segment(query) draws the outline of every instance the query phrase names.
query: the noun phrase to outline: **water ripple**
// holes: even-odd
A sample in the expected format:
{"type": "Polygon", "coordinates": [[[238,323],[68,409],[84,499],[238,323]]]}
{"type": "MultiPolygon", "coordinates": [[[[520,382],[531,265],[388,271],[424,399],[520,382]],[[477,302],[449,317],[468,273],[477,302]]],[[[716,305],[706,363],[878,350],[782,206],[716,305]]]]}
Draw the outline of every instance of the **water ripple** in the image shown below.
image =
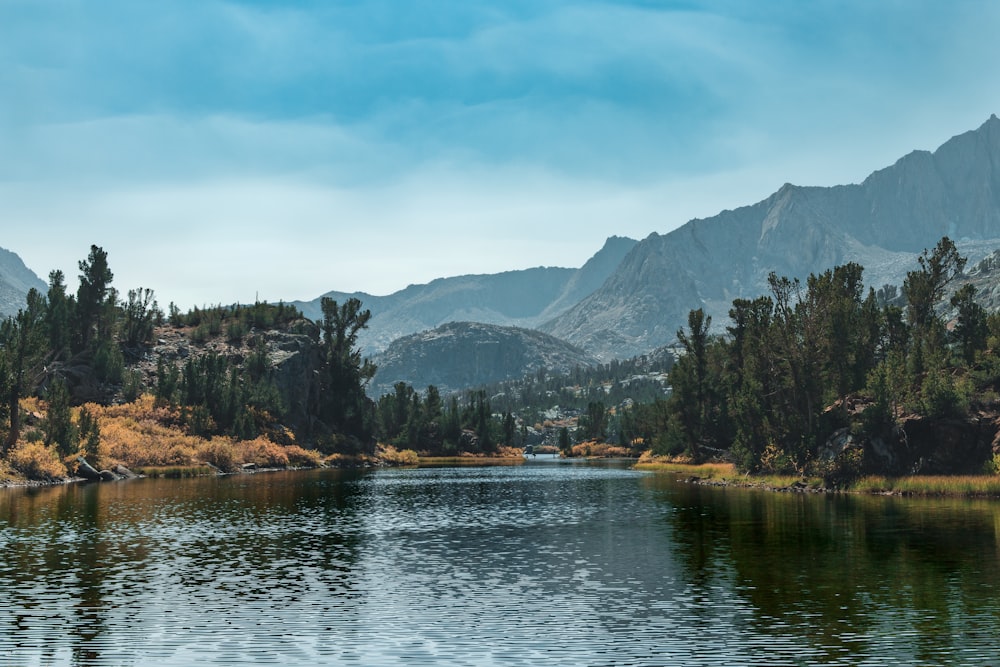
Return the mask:
{"type": "Polygon", "coordinates": [[[993,595],[997,582],[994,526],[1000,526],[995,508],[942,509],[941,524],[912,507],[830,507],[825,499],[790,499],[693,489],[616,467],[548,464],[518,467],[387,470],[370,473],[328,471],[189,481],[148,481],[0,495],[0,630],[10,643],[0,654],[0,665],[356,664],[361,665],[774,665],[991,664],[1000,634],[1000,607],[993,595]],[[982,543],[963,538],[961,551],[945,551],[945,544],[971,531],[985,535],[982,543]],[[950,560],[928,559],[929,550],[950,560]]]}

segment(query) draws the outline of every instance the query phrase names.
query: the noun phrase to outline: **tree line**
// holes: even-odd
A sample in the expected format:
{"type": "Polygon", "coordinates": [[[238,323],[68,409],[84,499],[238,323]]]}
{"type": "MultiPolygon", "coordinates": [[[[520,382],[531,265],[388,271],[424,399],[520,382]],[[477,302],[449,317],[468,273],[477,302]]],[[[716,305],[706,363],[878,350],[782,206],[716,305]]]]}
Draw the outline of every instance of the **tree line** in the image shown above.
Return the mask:
{"type": "Polygon", "coordinates": [[[47,445],[56,445],[62,454],[74,453],[80,445],[99,440],[99,427],[84,409],[75,421],[70,418],[71,403],[129,401],[150,389],[158,404],[178,409],[182,428],[201,436],[225,434],[246,440],[266,432],[290,417],[294,406],[299,436],[325,450],[365,454],[374,450],[375,404],[365,395],[365,387],[375,372],[374,364],[361,356],[356,339],[372,315],[354,298],[340,304],[328,298],[322,299],[322,319],[314,324],[305,320],[296,308],[282,304],[261,304],[193,309],[184,314],[172,303],[166,314],[159,308],[152,289],[130,289],[123,298],[112,285],[113,277],[105,250],[95,245],[79,264],[79,285],[72,294],[61,271],[51,271],[46,294],[30,289],[23,308],[0,324],[0,428],[3,455],[17,443],[24,427],[20,399],[37,394],[50,403],[41,431],[47,445]],[[214,353],[191,355],[180,365],[160,357],[152,387],[147,387],[133,365],[144,357],[152,343],[156,326],[186,327],[194,344],[222,335],[231,343],[245,342],[251,350],[245,359],[214,353]],[[301,388],[278,386],[261,331],[275,328],[308,335],[314,345],[315,369],[301,388]]]}
{"type": "Polygon", "coordinates": [[[1000,363],[991,352],[1000,344],[1000,315],[989,315],[975,300],[976,288],[966,283],[949,298],[954,318],[946,322],[937,308],[966,263],[947,236],[918,258],[918,268],[907,274],[900,294],[892,288],[864,290],[862,267],[852,262],[809,277],[805,283],[770,274],[770,295],[733,301],[725,336],[709,335],[711,320],[701,309],[690,311],[687,328],[677,332],[683,352],[670,374],[672,396],[640,411],[654,413],[648,434],[653,451],[660,454],[686,454],[698,461],[721,454],[732,458],[742,470],[753,472],[806,472],[820,465],[820,449],[837,430],[847,428],[862,436],[890,438],[899,418],[905,414],[934,418],[965,418],[972,410],[995,407],[1000,379],[1000,363]]]}

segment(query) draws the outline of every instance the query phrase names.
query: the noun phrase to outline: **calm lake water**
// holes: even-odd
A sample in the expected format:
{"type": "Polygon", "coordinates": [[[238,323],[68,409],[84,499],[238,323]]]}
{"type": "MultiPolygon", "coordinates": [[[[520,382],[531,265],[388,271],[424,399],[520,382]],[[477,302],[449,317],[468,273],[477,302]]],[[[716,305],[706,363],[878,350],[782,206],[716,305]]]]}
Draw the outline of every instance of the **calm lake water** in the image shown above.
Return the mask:
{"type": "Polygon", "coordinates": [[[520,466],[401,469],[360,472],[329,470],[187,480],[146,480],[0,492],[0,665],[189,665],[193,664],[362,665],[1000,665],[1000,503],[801,495],[700,487],[614,465],[536,461],[520,466]]]}

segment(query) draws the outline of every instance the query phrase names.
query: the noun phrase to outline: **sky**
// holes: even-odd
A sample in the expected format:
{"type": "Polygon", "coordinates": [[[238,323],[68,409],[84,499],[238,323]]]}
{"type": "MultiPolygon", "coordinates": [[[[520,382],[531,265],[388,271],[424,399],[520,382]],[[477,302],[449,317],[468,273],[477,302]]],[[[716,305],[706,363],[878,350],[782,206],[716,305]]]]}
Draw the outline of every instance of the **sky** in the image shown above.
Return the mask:
{"type": "Polygon", "coordinates": [[[281,0],[0,0],[0,246],[15,251],[44,281],[52,269],[62,269],[72,289],[92,243],[107,251],[116,289],[153,288],[163,308],[315,298],[330,290],[383,295],[440,277],[548,266],[580,267],[613,234],[638,239],[765,198],[784,183],[826,186],[857,182],[915,149],[933,150],[953,135],[974,129],[1000,110],[1000,4],[991,0],[698,1],[608,0],[281,0]]]}

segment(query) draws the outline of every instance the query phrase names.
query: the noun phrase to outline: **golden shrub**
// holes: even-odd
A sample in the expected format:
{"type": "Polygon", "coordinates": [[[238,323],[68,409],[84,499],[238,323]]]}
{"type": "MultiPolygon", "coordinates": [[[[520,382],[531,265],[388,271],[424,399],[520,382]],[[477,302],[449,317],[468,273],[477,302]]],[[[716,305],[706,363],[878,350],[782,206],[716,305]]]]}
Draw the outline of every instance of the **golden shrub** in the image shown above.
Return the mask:
{"type": "Polygon", "coordinates": [[[285,448],[262,437],[259,437],[253,440],[237,442],[234,446],[241,463],[252,463],[259,467],[266,468],[283,468],[288,466],[289,460],[285,448]]]}
{"type": "Polygon", "coordinates": [[[28,479],[35,480],[51,481],[67,477],[68,473],[66,467],[60,459],[54,448],[45,446],[42,442],[32,441],[34,442],[18,442],[8,455],[9,465],[28,479]]]}
{"type": "Polygon", "coordinates": [[[416,465],[419,461],[419,457],[416,452],[410,449],[399,450],[391,445],[381,445],[375,455],[381,460],[390,465],[416,465]]]}
{"type": "Polygon", "coordinates": [[[214,437],[209,440],[201,442],[197,449],[199,461],[204,461],[226,472],[234,472],[239,469],[242,462],[235,449],[231,439],[224,437],[214,437]]]}
{"type": "Polygon", "coordinates": [[[630,451],[624,447],[596,441],[588,441],[572,446],[570,456],[577,457],[625,458],[631,455],[630,451]]]}
{"type": "Polygon", "coordinates": [[[285,452],[288,458],[289,465],[297,467],[319,467],[322,461],[322,457],[320,453],[314,450],[309,450],[297,445],[285,446],[285,452]]]}

